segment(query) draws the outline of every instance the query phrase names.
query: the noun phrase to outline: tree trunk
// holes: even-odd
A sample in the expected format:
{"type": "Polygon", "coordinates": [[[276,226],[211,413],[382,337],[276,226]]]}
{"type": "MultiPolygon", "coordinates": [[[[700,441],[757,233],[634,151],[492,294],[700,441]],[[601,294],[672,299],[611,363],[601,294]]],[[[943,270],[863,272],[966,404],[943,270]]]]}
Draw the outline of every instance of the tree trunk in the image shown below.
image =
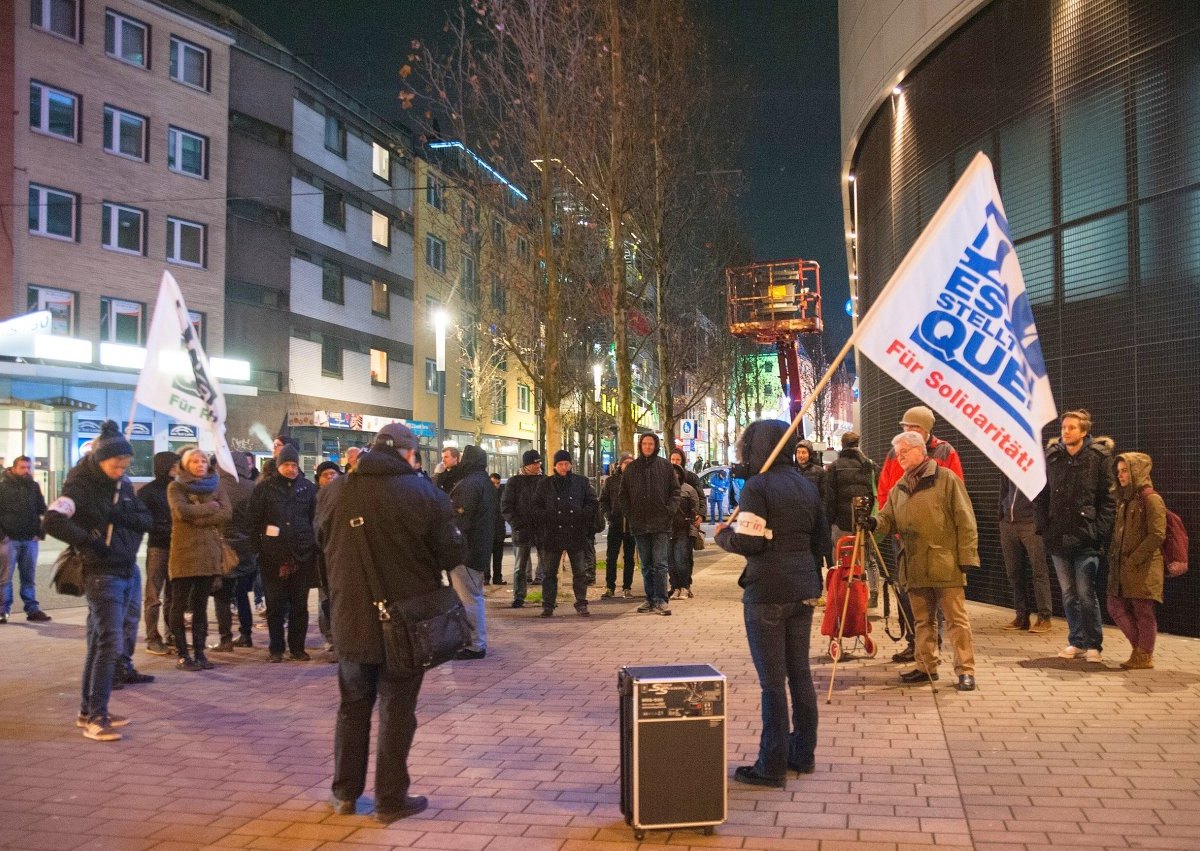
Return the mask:
{"type": "Polygon", "coordinates": [[[619,0],[610,0],[608,7],[611,45],[612,108],[611,116],[608,203],[609,258],[617,386],[618,451],[634,452],[634,420],[632,408],[632,365],[629,352],[627,313],[627,285],[624,258],[622,220],[623,198],[620,169],[623,141],[623,78],[620,25],[619,0]]]}

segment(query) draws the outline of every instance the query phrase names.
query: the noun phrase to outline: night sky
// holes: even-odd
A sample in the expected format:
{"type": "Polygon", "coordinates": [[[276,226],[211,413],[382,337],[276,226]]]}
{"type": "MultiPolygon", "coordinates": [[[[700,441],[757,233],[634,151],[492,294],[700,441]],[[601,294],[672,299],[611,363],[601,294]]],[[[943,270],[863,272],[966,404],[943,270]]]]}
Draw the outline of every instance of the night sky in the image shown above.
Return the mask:
{"type": "MultiPolygon", "coordinates": [[[[844,310],[848,292],[839,182],[839,107],[836,0],[696,0],[695,9],[712,31],[715,74],[722,96],[741,99],[732,111],[746,116],[745,145],[725,168],[742,170],[744,193],[739,203],[743,227],[752,239],[757,261],[801,257],[821,263],[827,347],[836,352],[850,331],[850,322],[844,310]]],[[[399,68],[413,38],[434,44],[440,35],[447,10],[458,7],[457,0],[225,0],[302,58],[385,116],[403,123],[404,113],[397,101],[399,68]]]]}

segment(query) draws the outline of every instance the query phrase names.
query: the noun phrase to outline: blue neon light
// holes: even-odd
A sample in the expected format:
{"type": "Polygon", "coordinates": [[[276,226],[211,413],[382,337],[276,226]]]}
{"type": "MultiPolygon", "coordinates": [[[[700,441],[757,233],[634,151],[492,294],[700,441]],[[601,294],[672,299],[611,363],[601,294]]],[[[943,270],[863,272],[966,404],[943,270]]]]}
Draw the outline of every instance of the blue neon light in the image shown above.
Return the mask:
{"type": "Polygon", "coordinates": [[[519,189],[474,152],[458,141],[434,142],[429,144],[430,149],[457,148],[470,155],[477,164],[496,179],[503,185],[507,187],[523,201],[529,201],[528,196],[519,189]]]}

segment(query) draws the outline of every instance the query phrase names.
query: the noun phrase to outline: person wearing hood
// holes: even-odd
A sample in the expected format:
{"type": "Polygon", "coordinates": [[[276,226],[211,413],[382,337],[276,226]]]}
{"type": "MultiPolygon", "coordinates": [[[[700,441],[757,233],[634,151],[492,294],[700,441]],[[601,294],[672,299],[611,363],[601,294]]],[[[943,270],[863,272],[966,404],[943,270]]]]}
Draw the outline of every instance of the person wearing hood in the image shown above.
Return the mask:
{"type": "Polygon", "coordinates": [[[316,488],[300,471],[298,450],[286,444],[278,451],[276,474],[262,478],[254,489],[247,512],[245,529],[252,549],[257,555],[266,598],[269,639],[268,660],[273,663],[283,662],[286,623],[286,645],[293,661],[310,661],[305,645],[309,618],[308,603],[309,591],[316,583],[316,550],[313,523],[316,488]]]}
{"type": "Polygon", "coordinates": [[[671,463],[659,455],[659,437],[651,431],[640,435],[638,443],[638,456],[622,474],[619,504],[635,540],[642,567],[646,601],[638,608],[638,612],[671,615],[667,588],[671,524],[677,513],[680,497],[680,488],[671,463]]]}
{"type": "Polygon", "coordinates": [[[138,570],[136,558],[143,536],[154,525],[151,514],[137,498],[126,474],[133,461],[133,448],[113,420],[105,421],[90,453],[79,461],[68,474],[59,497],[48,508],[43,521],[44,532],[74,547],[82,555],[85,595],[88,605],[86,661],[83,670],[80,711],[75,724],[84,730],[84,736],[95,741],[113,741],[122,738],[118,729],[129,720],[109,712],[109,701],[124,636],[124,621],[135,586],[133,576],[138,570]]]}
{"type": "Polygon", "coordinates": [[[223,546],[222,528],[231,521],[233,514],[230,499],[222,487],[217,473],[209,468],[209,457],[198,448],[190,448],[182,454],[179,473],[166,490],[172,517],[172,545],[168,567],[172,588],[172,601],[169,622],[174,637],[179,669],[187,671],[207,670],[213,667],[206,655],[208,597],[215,577],[222,576],[223,546]],[[185,610],[190,611],[193,654],[189,656],[184,618],[185,610]]]}
{"type": "Polygon", "coordinates": [[[587,478],[573,473],[571,455],[566,449],[560,449],[553,455],[554,475],[541,479],[534,494],[534,512],[541,530],[539,560],[543,567],[542,592],[543,618],[553,617],[557,601],[559,566],[565,552],[571,568],[576,613],[588,617],[587,589],[588,585],[586,549],[594,546],[593,532],[598,504],[598,500],[587,478]]]}
{"type": "Polygon", "coordinates": [[[1115,504],[1111,460],[1113,441],[1106,437],[1092,437],[1092,418],[1085,409],[1066,411],[1060,418],[1061,441],[1052,441],[1046,452],[1047,484],[1035,501],[1035,522],[1053,562],[1060,587],[1068,631],[1068,645],[1058,654],[1060,658],[1073,659],[1083,656],[1087,662],[1101,663],[1103,635],[1101,609],[1096,590],[1096,578],[1100,568],[1100,557],[1106,551],[1111,534],[1115,504]]]}
{"type": "Polygon", "coordinates": [[[633,454],[623,452],[618,462],[612,469],[603,486],[599,502],[608,526],[606,564],[606,590],[602,595],[602,599],[613,598],[616,594],[617,563],[623,551],[624,559],[621,594],[623,598],[630,598],[635,558],[634,554],[635,542],[619,504],[619,497],[622,475],[633,459],[633,454]]]}
{"type": "Polygon", "coordinates": [[[13,602],[12,582],[14,573],[19,575],[21,597],[27,622],[49,622],[52,618],[41,609],[36,597],[36,568],[41,532],[41,520],[47,508],[40,486],[31,475],[32,463],[28,456],[23,455],[16,458],[12,466],[0,475],[0,539],[7,538],[7,552],[0,546],[0,572],[4,575],[2,585],[3,598],[0,602],[0,623],[6,622],[13,602]]]}
{"type": "Polygon", "coordinates": [[[1033,504],[1010,478],[1001,476],[998,517],[1000,546],[1008,579],[1013,593],[1014,619],[1002,628],[1006,630],[1026,630],[1038,635],[1052,631],[1052,600],[1048,566],[1043,538],[1037,533],[1033,504]],[[1032,622],[1028,598],[1031,585],[1036,606],[1036,621],[1032,622]],[[1028,577],[1025,568],[1026,559],[1029,564],[1028,577]]]}
{"type": "Polygon", "coordinates": [[[788,430],[788,424],[778,420],[761,420],[748,425],[739,443],[740,473],[745,479],[735,526],[719,522],[714,533],[717,545],[728,552],[744,556],[747,561],[738,583],[743,590],[743,613],[749,647],[761,687],[762,728],[757,762],[735,769],[735,779],[748,784],[780,788],[785,785],[788,770],[809,774],[815,770],[818,717],[817,700],[809,666],[809,647],[814,606],[822,591],[820,563],[829,556],[831,544],[822,500],[814,485],[795,467],[795,437],[791,434],[770,470],[762,471],[765,461],[788,430]]]}
{"type": "Polygon", "coordinates": [[[233,652],[235,647],[252,648],[253,610],[250,599],[257,572],[255,556],[245,529],[246,516],[255,485],[250,476],[251,465],[246,455],[240,452],[232,454],[237,475],[233,476],[223,469],[217,471],[223,488],[230,501],[232,518],[222,529],[225,541],[238,556],[239,562],[234,571],[216,582],[213,596],[220,642],[209,649],[215,652],[233,652]],[[239,623],[239,637],[234,640],[232,632],[232,609],[236,605],[239,623]]]}
{"type": "Polygon", "coordinates": [[[502,565],[505,548],[506,536],[505,524],[501,509],[505,486],[499,473],[492,472],[489,476],[497,495],[493,532],[493,538],[491,560],[491,578],[485,573],[484,584],[505,585],[509,584],[503,579],[502,565]]]}
{"type": "Polygon", "coordinates": [[[487,454],[479,446],[467,445],[457,462],[445,472],[439,486],[448,489],[468,550],[466,562],[450,572],[450,580],[464,606],[471,629],[471,643],[455,657],[462,660],[482,659],[486,656],[487,642],[486,615],[482,586],[484,576],[489,569],[497,510],[498,495],[487,473],[487,454]]]}
{"type": "Polygon", "coordinates": [[[820,458],[811,441],[807,440],[800,440],[797,444],[795,455],[797,466],[801,473],[816,486],[823,500],[825,496],[825,489],[826,471],[820,462],[820,458]]]}
{"type": "Polygon", "coordinates": [[[1151,456],[1131,451],[1117,456],[1117,502],[1112,538],[1108,553],[1107,610],[1132,646],[1131,657],[1120,666],[1128,670],[1153,669],[1153,655],[1157,632],[1155,604],[1163,601],[1164,565],[1162,546],[1166,537],[1167,513],[1163,499],[1154,491],[1150,476],[1152,465],[1151,456]]]}
{"type": "MultiPolygon", "coordinates": [[[[524,606],[530,574],[531,554],[537,550],[537,538],[538,528],[533,499],[538,484],[542,477],[542,458],[537,450],[531,449],[523,452],[521,472],[509,478],[504,489],[501,501],[501,514],[511,527],[514,555],[512,608],[520,608],[524,606]]],[[[538,568],[540,573],[541,566],[539,554],[538,568]]]]}
{"type": "Polygon", "coordinates": [[[168,579],[168,569],[172,524],[170,506],[167,499],[167,488],[179,471],[179,455],[172,451],[155,453],[153,464],[155,478],[138,490],[138,498],[151,514],[153,521],[147,540],[143,618],[145,624],[147,652],[156,655],[168,655],[168,644],[174,642],[169,623],[171,585],[168,579]],[[159,630],[160,611],[162,615],[163,632],[159,630]],[[164,643],[164,632],[170,641],[164,643]]]}
{"type": "Polygon", "coordinates": [[[669,570],[669,597],[679,599],[685,596],[690,599],[695,595],[691,591],[693,568],[693,546],[691,533],[701,518],[701,497],[695,488],[688,482],[687,477],[691,474],[678,464],[672,464],[680,487],[680,495],[679,506],[671,527],[669,570]]]}

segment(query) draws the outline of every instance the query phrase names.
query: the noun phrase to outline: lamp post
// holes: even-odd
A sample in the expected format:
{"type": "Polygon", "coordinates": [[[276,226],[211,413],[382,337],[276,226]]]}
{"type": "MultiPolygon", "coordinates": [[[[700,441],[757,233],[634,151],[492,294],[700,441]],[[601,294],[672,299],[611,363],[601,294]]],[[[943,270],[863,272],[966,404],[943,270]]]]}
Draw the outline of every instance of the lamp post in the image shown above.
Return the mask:
{"type": "Polygon", "coordinates": [[[706,405],[706,424],[707,448],[710,459],[710,465],[716,466],[718,463],[717,457],[719,453],[715,452],[716,441],[715,436],[712,431],[712,397],[710,396],[705,399],[706,405]]]}
{"type": "Polygon", "coordinates": [[[432,318],[435,334],[435,351],[438,391],[436,450],[439,454],[445,441],[445,409],[446,387],[446,333],[449,319],[445,309],[438,308],[433,311],[432,318]]]}
{"type": "Polygon", "coordinates": [[[596,362],[593,366],[594,390],[593,396],[594,406],[594,426],[593,433],[595,444],[594,471],[597,493],[600,489],[601,467],[601,445],[599,429],[599,412],[601,397],[602,365],[596,362]]]}

